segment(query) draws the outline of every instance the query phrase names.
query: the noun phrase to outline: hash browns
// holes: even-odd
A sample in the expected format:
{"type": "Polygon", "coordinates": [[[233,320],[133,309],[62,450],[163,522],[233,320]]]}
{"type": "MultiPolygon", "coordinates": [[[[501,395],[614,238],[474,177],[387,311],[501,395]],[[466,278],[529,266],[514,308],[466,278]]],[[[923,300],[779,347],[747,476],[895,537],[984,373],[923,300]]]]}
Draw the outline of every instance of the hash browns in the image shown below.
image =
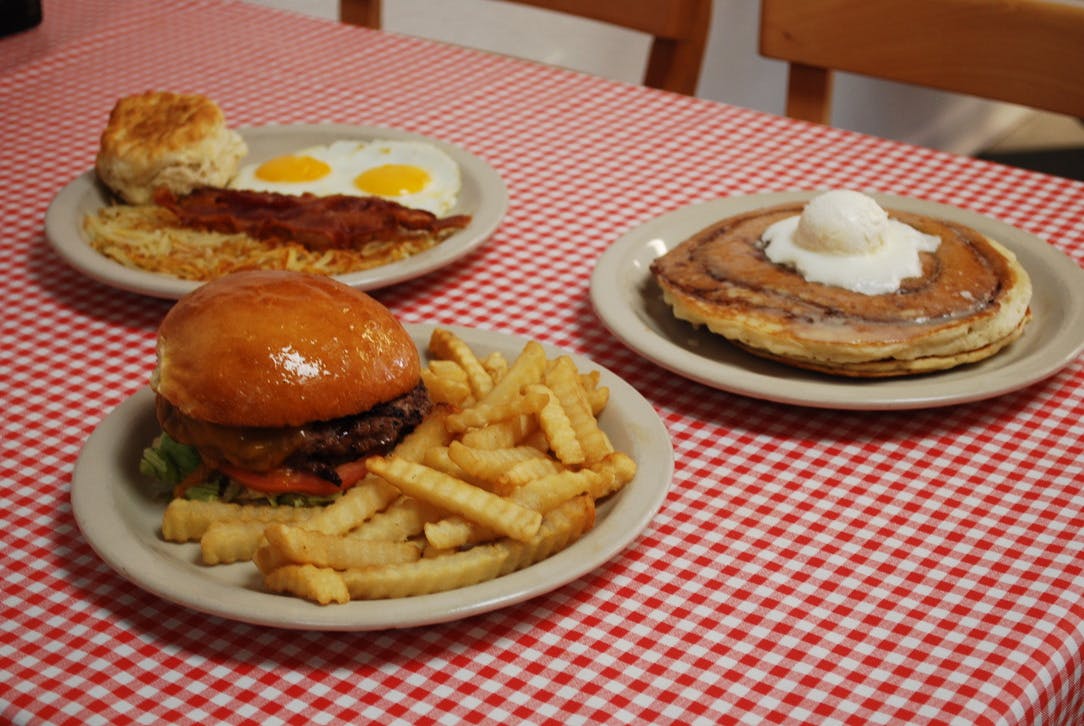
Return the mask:
{"type": "Polygon", "coordinates": [[[164,208],[152,205],[117,205],[105,207],[84,217],[84,228],[93,249],[127,267],[174,276],[184,280],[206,281],[237,271],[260,269],[292,270],[315,274],[336,275],[365,270],[407,258],[435,246],[459,230],[446,230],[440,233],[387,242],[379,241],[368,243],[356,249],[311,250],[296,242],[277,240],[257,240],[243,234],[229,234],[200,231],[181,227],[173,214],[164,208]]]}

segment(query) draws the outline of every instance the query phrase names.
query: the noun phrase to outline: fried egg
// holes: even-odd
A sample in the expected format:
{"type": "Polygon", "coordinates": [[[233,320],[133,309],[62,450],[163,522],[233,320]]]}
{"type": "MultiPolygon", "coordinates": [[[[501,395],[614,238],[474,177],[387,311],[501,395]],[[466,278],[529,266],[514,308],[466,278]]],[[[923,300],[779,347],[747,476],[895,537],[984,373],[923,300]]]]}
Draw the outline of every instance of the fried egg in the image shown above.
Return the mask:
{"type": "Polygon", "coordinates": [[[311,147],[270,159],[262,163],[243,166],[230,184],[231,188],[294,194],[310,193],[322,196],[334,194],[383,197],[409,207],[426,210],[438,216],[444,216],[455,206],[461,183],[458,165],[451,157],[431,144],[413,141],[376,140],[368,142],[337,141],[327,145],[311,147]]]}
{"type": "Polygon", "coordinates": [[[348,174],[353,192],[382,197],[409,207],[426,210],[438,216],[445,216],[455,205],[461,184],[458,164],[446,154],[432,145],[424,142],[387,140],[370,142],[361,146],[351,159],[348,174]]]}
{"type": "Polygon", "coordinates": [[[292,194],[310,193],[322,196],[338,193],[344,193],[340,170],[345,168],[346,161],[358,146],[357,142],[335,142],[328,145],[315,146],[295,151],[269,159],[261,163],[248,164],[241,168],[230,184],[231,188],[292,194]]]}

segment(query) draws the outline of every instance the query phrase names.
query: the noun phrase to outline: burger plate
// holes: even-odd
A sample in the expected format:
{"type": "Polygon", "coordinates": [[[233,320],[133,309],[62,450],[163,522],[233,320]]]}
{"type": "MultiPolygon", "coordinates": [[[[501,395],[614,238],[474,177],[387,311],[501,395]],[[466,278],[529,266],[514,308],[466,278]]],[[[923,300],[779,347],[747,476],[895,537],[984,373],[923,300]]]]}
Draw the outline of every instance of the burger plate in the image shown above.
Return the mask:
{"type": "MultiPolygon", "coordinates": [[[[441,593],[393,600],[355,601],[340,605],[321,606],[302,599],[268,593],[262,587],[260,574],[250,562],[210,567],[201,564],[198,543],[176,544],[161,539],[160,522],[166,502],[151,493],[150,483],[137,472],[141,451],[157,433],[152,392],[144,388],[120,404],[96,427],[77,458],[70,496],[76,520],[90,546],[115,572],[153,595],[203,613],[248,623],[294,629],[356,631],[411,627],[449,621],[504,608],[553,591],[604,565],[631,544],[649,523],[663,502],[673,474],[673,451],[668,432],[651,405],[625,381],[583,357],[545,345],[549,356],[569,354],[581,370],[598,370],[611,395],[599,422],[617,449],[632,455],[638,466],[637,476],[620,492],[600,504],[595,527],[572,546],[532,566],[487,582],[441,593]]],[[[521,338],[484,330],[444,326],[452,330],[482,356],[497,350],[512,360],[527,342],[521,338]]],[[[425,362],[425,350],[434,325],[406,325],[425,362]]]]}

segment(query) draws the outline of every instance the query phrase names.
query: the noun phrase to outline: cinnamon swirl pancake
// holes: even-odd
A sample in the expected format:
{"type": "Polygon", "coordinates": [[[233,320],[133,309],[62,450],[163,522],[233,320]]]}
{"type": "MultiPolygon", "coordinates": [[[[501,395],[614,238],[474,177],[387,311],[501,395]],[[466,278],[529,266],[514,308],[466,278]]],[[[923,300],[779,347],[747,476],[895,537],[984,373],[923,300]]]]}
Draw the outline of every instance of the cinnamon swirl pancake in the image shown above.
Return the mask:
{"type": "Polygon", "coordinates": [[[1030,318],[1031,282],[1011,251],[977,231],[961,224],[901,211],[886,210],[888,217],[941,240],[934,251],[920,251],[921,274],[904,278],[895,290],[872,295],[837,285],[810,281],[792,265],[772,263],[765,253],[764,232],[776,222],[802,214],[804,204],[798,203],[758,210],[728,218],[698,232],[652,264],[650,268],[675,316],[722,336],[751,353],[805,369],[858,378],[898,376],[941,370],[990,357],[1019,337],[1030,318]]]}

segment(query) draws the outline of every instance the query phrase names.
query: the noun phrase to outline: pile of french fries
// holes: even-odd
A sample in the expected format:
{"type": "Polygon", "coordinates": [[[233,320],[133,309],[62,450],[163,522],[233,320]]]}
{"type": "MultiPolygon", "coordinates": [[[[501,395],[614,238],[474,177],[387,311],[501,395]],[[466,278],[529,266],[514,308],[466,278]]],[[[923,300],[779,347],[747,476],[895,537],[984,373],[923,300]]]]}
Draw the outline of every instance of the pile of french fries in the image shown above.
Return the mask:
{"type": "Polygon", "coordinates": [[[174,499],[165,511],[162,528],[165,539],[178,542],[199,541],[204,563],[210,565],[253,560],[270,592],[293,594],[321,604],[422,595],[472,585],[529,566],[569,546],[594,526],[596,501],[619,490],[635,476],[636,464],[627,454],[616,451],[597,422],[610,391],[599,385],[599,372],[581,373],[567,355],[548,360],[540,343],[529,341],[513,362],[497,352],[480,359],[462,339],[448,330],[436,329],[429,340],[429,363],[421,374],[437,407],[390,455],[368,459],[368,477],[326,507],[276,507],[174,499]]]}

